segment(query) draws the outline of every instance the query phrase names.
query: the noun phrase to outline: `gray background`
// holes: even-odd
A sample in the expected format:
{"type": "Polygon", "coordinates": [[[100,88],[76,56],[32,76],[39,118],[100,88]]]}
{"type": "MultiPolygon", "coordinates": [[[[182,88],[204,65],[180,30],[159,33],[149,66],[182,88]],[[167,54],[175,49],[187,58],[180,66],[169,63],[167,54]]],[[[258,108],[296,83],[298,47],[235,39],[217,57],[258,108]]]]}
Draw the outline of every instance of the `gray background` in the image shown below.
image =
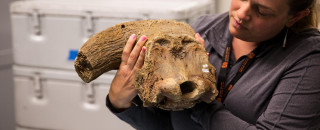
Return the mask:
{"type": "Polygon", "coordinates": [[[9,3],[15,0],[1,0],[0,3],[0,17],[1,15],[0,22],[0,130],[11,130],[15,129],[14,111],[13,98],[13,78],[11,66],[13,62],[12,63],[11,38],[11,27],[10,22],[9,7],[9,3]]]}

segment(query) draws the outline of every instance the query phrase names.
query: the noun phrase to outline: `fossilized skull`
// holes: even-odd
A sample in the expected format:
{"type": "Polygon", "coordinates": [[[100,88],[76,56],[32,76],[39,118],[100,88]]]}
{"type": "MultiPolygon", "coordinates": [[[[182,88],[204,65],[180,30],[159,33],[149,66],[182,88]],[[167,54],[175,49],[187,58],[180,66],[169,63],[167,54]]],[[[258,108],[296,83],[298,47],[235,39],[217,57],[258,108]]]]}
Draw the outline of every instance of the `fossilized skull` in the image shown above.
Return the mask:
{"type": "Polygon", "coordinates": [[[137,34],[137,38],[143,35],[147,36],[148,40],[145,45],[146,49],[144,64],[142,68],[135,75],[134,85],[138,90],[139,97],[143,102],[143,106],[155,106],[167,110],[179,110],[193,107],[196,103],[201,101],[210,102],[216,97],[217,93],[215,85],[215,68],[209,62],[204,48],[194,37],[195,32],[188,24],[171,20],[147,20],[143,21],[135,21],[119,24],[109,28],[91,37],[81,48],[75,62],[75,68],[80,77],[86,82],[90,82],[102,74],[113,69],[117,69],[120,65],[123,48],[126,42],[131,34],[137,34]]]}

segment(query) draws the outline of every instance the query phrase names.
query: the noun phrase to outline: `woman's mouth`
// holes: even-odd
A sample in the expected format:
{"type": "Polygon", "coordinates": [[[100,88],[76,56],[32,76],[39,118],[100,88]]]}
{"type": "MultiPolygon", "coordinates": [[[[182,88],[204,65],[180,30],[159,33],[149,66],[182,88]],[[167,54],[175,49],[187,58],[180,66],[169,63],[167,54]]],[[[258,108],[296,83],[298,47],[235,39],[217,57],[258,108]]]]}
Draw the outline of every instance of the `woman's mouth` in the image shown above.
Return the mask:
{"type": "Polygon", "coordinates": [[[233,22],[234,20],[233,25],[234,27],[239,30],[246,30],[248,29],[244,26],[243,25],[243,24],[234,18],[232,19],[234,19],[233,22]]]}

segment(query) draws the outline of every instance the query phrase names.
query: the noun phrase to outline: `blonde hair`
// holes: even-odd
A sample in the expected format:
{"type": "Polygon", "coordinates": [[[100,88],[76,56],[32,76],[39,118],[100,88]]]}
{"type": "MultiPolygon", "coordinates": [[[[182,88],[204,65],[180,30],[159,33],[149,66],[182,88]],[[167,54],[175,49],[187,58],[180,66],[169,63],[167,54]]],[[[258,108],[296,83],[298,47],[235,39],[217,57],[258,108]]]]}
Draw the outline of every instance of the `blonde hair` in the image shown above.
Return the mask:
{"type": "Polygon", "coordinates": [[[293,15],[297,13],[306,9],[308,9],[310,10],[310,14],[306,16],[300,20],[295,23],[291,28],[294,30],[302,30],[308,28],[318,28],[318,6],[317,1],[319,0],[289,0],[289,5],[290,9],[289,14],[293,15]]]}

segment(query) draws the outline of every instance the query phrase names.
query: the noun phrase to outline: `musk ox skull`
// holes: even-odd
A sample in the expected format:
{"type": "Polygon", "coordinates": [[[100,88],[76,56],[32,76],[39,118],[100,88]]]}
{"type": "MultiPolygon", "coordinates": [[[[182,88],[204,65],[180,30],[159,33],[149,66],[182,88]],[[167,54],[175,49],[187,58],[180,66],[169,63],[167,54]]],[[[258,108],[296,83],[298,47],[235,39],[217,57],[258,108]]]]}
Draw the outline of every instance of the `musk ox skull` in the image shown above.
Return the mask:
{"type": "Polygon", "coordinates": [[[210,102],[216,97],[217,93],[215,85],[215,69],[208,61],[208,57],[204,48],[194,37],[195,32],[188,24],[171,20],[147,20],[143,21],[135,21],[118,24],[92,36],[80,49],[75,62],[75,69],[84,82],[89,82],[95,79],[102,74],[108,71],[119,68],[123,48],[131,34],[136,34],[138,38],[145,35],[149,38],[145,45],[146,47],[145,58],[143,67],[135,75],[134,85],[138,90],[138,94],[144,106],[155,106],[167,110],[179,110],[193,107],[196,103],[201,101],[210,102]]]}

